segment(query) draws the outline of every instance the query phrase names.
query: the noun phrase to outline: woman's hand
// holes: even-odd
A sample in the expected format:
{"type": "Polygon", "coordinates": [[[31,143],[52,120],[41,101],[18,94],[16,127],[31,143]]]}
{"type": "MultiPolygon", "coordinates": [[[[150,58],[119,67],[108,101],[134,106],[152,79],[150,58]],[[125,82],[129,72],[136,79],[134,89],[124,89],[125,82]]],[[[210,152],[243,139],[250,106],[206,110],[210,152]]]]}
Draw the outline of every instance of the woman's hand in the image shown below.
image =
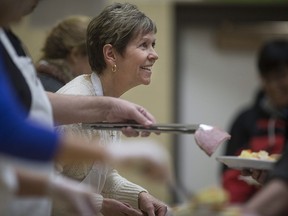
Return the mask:
{"type": "Polygon", "coordinates": [[[143,215],[152,216],[165,216],[168,210],[168,206],[162,202],[158,200],[148,193],[144,192],[141,192],[139,195],[138,203],[139,205],[139,209],[145,214],[143,215]]]}
{"type": "MultiPolygon", "coordinates": [[[[140,136],[142,137],[146,137],[150,136],[151,132],[145,131],[143,131],[139,132],[134,129],[131,127],[125,127],[127,128],[122,128],[122,130],[121,130],[123,134],[127,137],[136,137],[140,136]]],[[[153,132],[158,135],[161,133],[157,132],[153,132]]]]}
{"type": "MultiPolygon", "coordinates": [[[[123,122],[132,121],[140,124],[147,127],[151,126],[151,125],[156,123],[155,117],[149,112],[144,108],[136,104],[117,98],[113,98],[113,101],[111,101],[111,108],[106,110],[109,112],[106,115],[106,121],[113,122],[123,122]]],[[[139,136],[144,137],[148,137],[151,133],[147,131],[145,131],[139,132],[134,129],[131,127],[127,127],[122,129],[122,132],[125,136],[130,137],[137,137],[139,136]]],[[[156,132],[155,134],[161,134],[156,132]]]]}
{"type": "Polygon", "coordinates": [[[128,216],[126,215],[133,216],[145,216],[141,212],[135,209],[128,204],[126,203],[122,203],[114,199],[109,199],[105,198],[103,201],[101,212],[103,215],[108,216],[116,216],[114,215],[121,216],[128,216]]]}

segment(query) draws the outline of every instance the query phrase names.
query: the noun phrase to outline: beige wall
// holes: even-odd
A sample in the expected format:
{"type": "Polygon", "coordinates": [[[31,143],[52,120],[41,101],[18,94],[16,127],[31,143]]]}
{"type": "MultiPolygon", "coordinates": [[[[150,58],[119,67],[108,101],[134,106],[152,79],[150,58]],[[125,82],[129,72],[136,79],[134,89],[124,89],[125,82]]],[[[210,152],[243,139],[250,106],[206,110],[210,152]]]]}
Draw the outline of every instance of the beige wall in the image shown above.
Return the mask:
{"type": "MultiPolygon", "coordinates": [[[[132,90],[122,97],[126,99],[139,104],[147,108],[156,118],[158,122],[164,123],[168,123],[172,121],[172,100],[171,96],[173,89],[172,72],[173,64],[173,60],[172,56],[173,52],[172,47],[172,28],[171,24],[173,19],[169,1],[161,1],[154,3],[151,1],[130,1],[131,3],[135,3],[140,9],[156,22],[158,29],[156,45],[156,50],[159,56],[159,59],[153,69],[154,75],[153,73],[152,83],[148,86],[140,86],[132,90]]],[[[31,21],[32,17],[28,16],[19,24],[13,26],[13,29],[20,37],[26,45],[34,61],[38,60],[40,53],[40,49],[43,43],[45,35],[50,27],[49,25],[36,25],[31,21]]],[[[166,201],[169,201],[169,195],[166,187],[163,183],[159,183],[149,180],[143,180],[143,176],[139,176],[137,173],[129,171],[129,172],[124,171],[123,175],[147,188],[149,191],[157,197],[166,201]]],[[[151,138],[155,139],[164,145],[162,146],[169,148],[171,141],[171,137],[165,133],[161,135],[152,135],[151,138]]],[[[49,10],[46,15],[44,13],[42,17],[50,16],[49,10]]],[[[110,3],[114,1],[106,1],[110,3]]],[[[41,23],[39,20],[36,22],[41,23]]],[[[73,1],[69,1],[73,4],[73,1]]]]}

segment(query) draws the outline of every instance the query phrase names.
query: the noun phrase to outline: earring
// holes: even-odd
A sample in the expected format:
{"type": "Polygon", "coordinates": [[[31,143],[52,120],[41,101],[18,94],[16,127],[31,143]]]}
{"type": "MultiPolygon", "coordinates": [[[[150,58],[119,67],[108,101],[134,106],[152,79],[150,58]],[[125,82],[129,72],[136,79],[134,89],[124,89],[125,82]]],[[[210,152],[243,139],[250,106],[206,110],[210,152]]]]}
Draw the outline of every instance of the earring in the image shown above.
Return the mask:
{"type": "Polygon", "coordinates": [[[117,70],[117,65],[115,63],[112,67],[112,69],[111,69],[114,74],[117,70]]]}

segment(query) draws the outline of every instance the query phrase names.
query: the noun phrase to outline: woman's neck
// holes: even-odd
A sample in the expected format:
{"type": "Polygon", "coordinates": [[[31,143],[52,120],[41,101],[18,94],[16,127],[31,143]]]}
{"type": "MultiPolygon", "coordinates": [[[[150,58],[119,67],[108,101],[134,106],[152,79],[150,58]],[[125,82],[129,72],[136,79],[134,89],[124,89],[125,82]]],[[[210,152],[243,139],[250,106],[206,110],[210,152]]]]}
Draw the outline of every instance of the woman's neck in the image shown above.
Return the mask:
{"type": "Polygon", "coordinates": [[[125,92],[121,86],[121,82],[115,75],[108,71],[104,71],[100,76],[98,75],[102,85],[103,90],[103,94],[104,96],[117,97],[117,98],[121,96],[121,95],[125,93],[125,92]]]}

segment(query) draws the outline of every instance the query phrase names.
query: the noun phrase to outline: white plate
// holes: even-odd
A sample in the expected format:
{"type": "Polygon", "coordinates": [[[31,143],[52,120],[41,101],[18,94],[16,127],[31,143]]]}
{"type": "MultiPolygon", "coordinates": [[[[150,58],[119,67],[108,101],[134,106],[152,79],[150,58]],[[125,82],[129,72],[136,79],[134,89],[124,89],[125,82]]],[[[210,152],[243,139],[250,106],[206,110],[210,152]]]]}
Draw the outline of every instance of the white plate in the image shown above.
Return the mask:
{"type": "Polygon", "coordinates": [[[230,168],[239,169],[241,169],[239,170],[248,168],[247,169],[252,168],[250,169],[268,170],[272,169],[274,165],[275,161],[266,160],[252,159],[240,158],[236,156],[219,156],[215,158],[217,159],[216,160],[223,163],[229,167],[230,168]]]}

